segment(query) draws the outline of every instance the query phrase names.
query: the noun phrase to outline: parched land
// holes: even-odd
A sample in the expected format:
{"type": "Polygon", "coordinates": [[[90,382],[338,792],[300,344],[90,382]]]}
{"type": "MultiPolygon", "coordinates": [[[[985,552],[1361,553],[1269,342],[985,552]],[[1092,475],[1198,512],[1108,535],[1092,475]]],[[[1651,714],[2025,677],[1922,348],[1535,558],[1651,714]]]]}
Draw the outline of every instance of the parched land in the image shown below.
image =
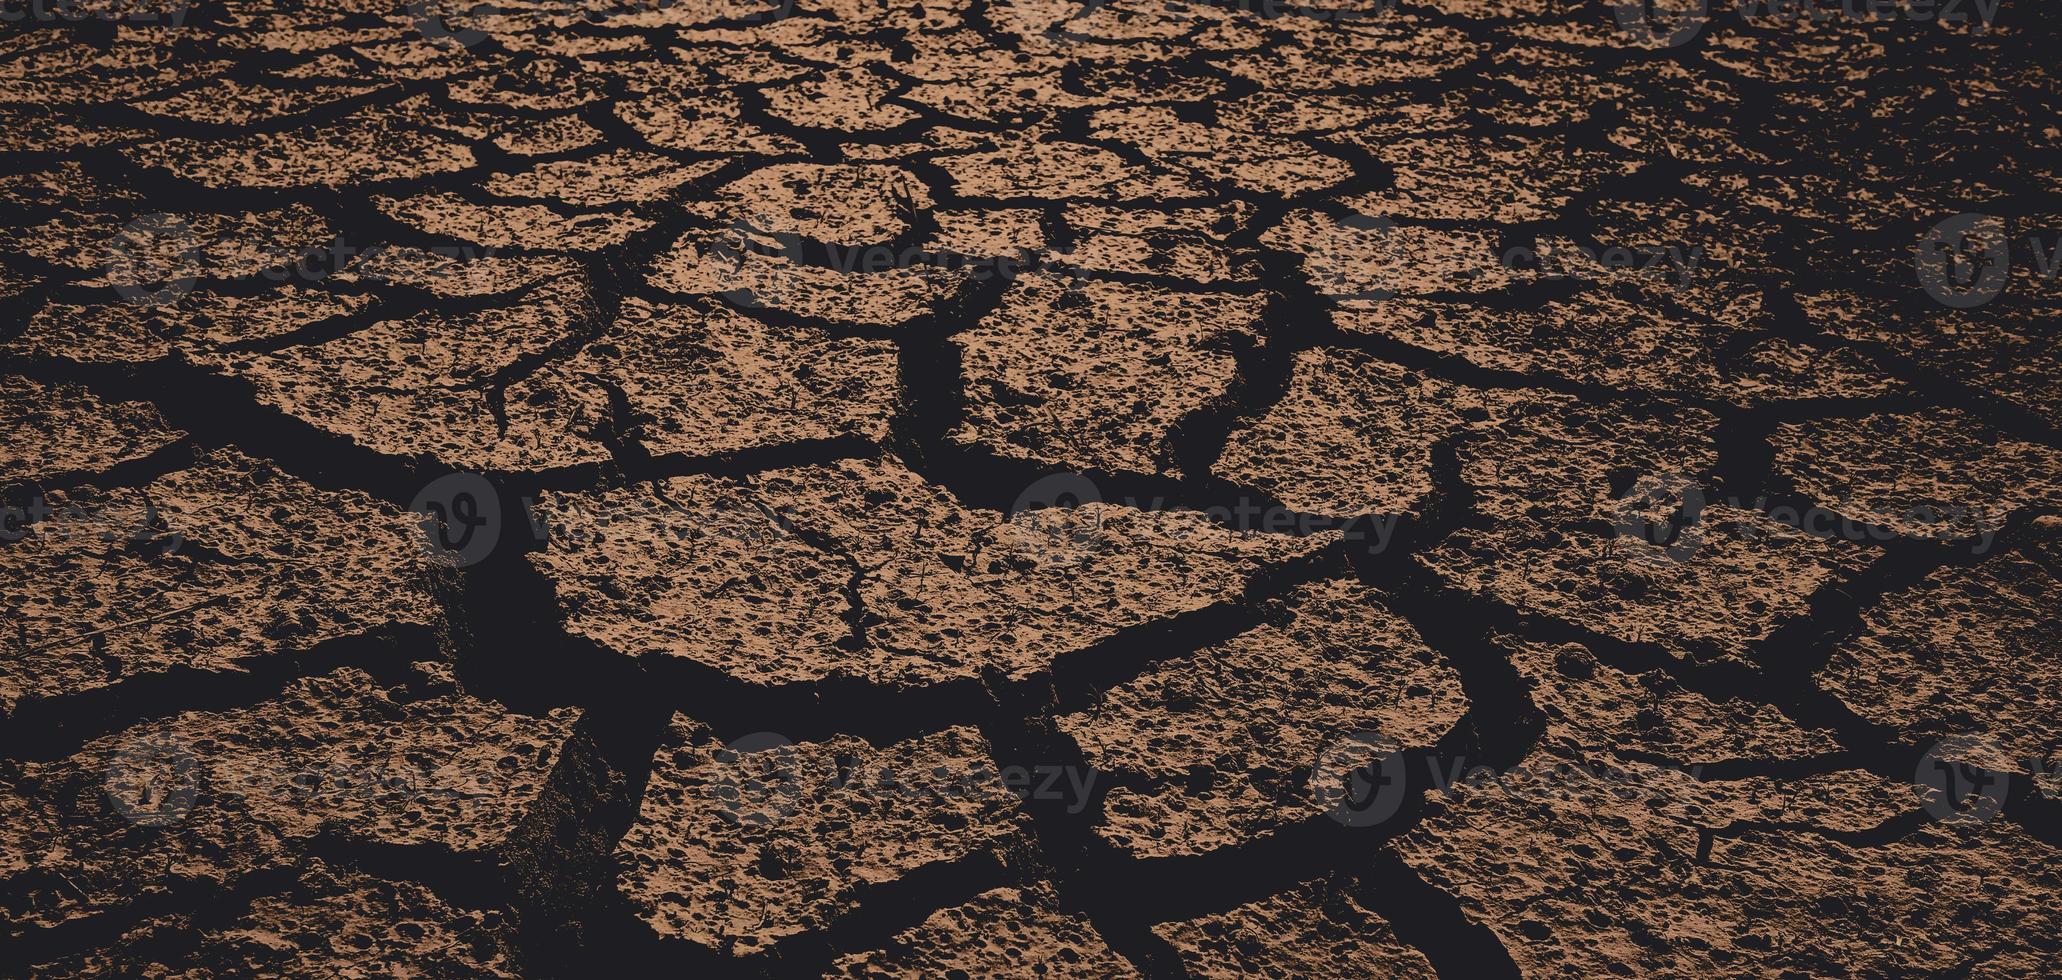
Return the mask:
{"type": "Polygon", "coordinates": [[[1062,0],[507,0],[298,4],[89,0],[0,10],[0,976],[954,977],[2052,976],[2062,971],[2062,302],[2057,15],[2030,3],[1829,5],[1315,0],[1325,6],[1062,0]]]}

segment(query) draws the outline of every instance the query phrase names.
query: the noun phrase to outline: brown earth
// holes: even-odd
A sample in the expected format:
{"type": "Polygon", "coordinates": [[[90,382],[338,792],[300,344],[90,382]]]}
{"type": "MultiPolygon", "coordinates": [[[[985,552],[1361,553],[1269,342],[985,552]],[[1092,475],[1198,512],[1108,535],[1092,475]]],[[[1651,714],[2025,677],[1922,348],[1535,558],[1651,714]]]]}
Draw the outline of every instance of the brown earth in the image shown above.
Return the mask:
{"type": "Polygon", "coordinates": [[[704,976],[971,977],[2052,976],[2062,972],[2062,339],[2054,14],[2033,5],[1843,8],[1715,5],[1456,0],[1291,4],[1030,0],[651,0],[292,4],[91,0],[0,11],[0,976],[704,976]]]}

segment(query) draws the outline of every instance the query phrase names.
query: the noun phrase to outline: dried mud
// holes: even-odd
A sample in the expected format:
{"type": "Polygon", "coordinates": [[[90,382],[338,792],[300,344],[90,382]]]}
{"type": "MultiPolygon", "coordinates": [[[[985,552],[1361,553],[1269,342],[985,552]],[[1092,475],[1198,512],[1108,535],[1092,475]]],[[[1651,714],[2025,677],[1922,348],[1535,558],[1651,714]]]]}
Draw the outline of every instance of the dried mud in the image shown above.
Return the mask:
{"type": "Polygon", "coordinates": [[[1450,0],[1284,4],[1035,0],[251,4],[113,0],[0,10],[0,784],[0,976],[1406,977],[1615,975],[2045,977],[2062,972],[2062,399],[2053,12],[2030,4],[1822,6],[1450,0]]]}

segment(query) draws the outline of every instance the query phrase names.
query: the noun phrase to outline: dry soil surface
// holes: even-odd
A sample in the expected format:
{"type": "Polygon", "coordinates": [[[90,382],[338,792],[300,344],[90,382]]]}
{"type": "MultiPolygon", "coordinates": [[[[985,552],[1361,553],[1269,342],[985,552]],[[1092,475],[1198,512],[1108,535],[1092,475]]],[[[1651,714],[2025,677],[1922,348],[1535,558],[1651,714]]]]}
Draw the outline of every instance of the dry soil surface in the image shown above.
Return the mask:
{"type": "Polygon", "coordinates": [[[2021,0],[1831,5],[1432,0],[1193,3],[1180,0],[538,0],[292,3],[89,0],[0,10],[0,975],[1116,977],[2056,976],[2062,963],[2062,371],[2056,14],[2021,0]]]}

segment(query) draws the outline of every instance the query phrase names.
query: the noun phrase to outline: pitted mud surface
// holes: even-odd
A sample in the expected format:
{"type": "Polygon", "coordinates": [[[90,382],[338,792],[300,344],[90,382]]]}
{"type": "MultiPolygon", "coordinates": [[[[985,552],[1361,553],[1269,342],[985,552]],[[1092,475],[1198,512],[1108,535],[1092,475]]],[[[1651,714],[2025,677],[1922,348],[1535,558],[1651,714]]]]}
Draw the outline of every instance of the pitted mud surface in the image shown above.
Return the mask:
{"type": "Polygon", "coordinates": [[[2062,971],[2062,368],[2054,12],[2020,2],[1827,6],[1446,0],[1293,4],[1024,0],[252,4],[124,1],[0,8],[0,757],[0,976],[985,977],[2052,976],[2062,971]]]}

